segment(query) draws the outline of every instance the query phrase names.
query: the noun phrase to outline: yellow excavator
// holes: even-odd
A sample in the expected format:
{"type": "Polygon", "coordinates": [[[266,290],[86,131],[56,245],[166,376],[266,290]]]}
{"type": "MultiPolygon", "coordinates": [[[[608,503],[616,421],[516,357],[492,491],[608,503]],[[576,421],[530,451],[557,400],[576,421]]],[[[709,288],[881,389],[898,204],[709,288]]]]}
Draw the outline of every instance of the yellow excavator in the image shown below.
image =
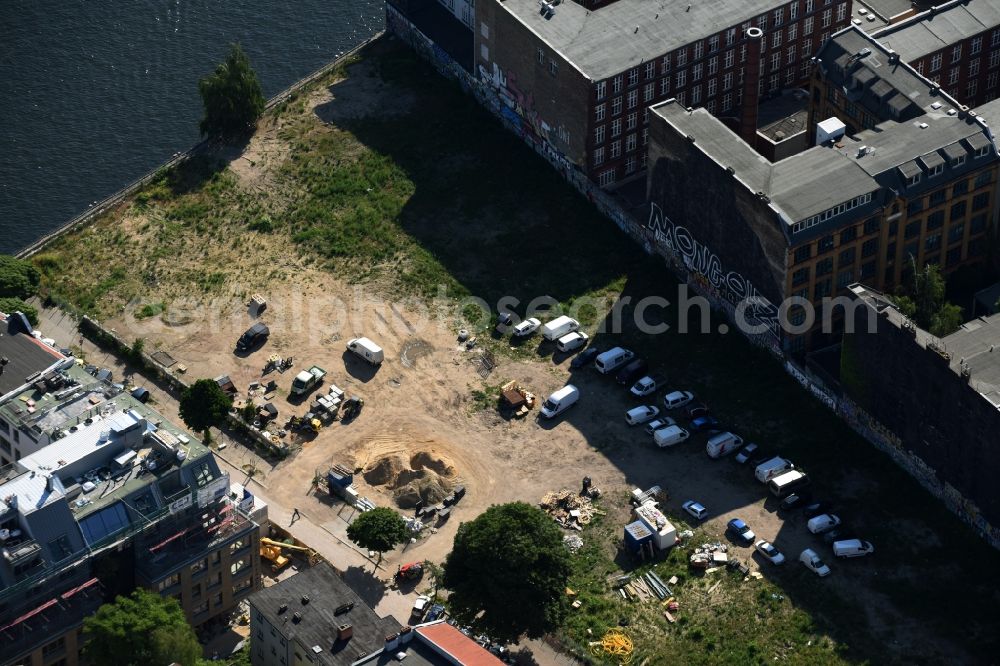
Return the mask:
{"type": "Polygon", "coordinates": [[[284,555],[282,551],[287,550],[305,553],[308,558],[310,566],[315,564],[318,559],[318,554],[312,549],[305,546],[299,546],[274,540],[267,538],[260,538],[260,556],[271,562],[274,571],[277,572],[283,569],[290,562],[289,558],[284,555]]]}

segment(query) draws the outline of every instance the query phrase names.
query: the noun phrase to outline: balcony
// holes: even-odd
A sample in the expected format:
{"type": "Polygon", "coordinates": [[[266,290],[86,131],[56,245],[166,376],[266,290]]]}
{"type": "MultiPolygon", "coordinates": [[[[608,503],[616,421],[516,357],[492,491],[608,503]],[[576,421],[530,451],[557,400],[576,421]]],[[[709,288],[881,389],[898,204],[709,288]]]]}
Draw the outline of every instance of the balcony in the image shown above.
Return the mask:
{"type": "Polygon", "coordinates": [[[28,540],[9,547],[3,547],[2,552],[4,558],[10,566],[16,568],[28,563],[33,559],[40,558],[41,554],[41,546],[36,542],[32,540],[28,540]]]}

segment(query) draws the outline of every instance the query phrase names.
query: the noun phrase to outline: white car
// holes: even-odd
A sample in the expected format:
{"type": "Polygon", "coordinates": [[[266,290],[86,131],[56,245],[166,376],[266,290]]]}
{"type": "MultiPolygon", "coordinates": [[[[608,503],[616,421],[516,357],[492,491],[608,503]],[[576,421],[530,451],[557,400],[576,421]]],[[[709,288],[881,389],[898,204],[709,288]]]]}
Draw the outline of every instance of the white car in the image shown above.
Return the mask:
{"type": "Polygon", "coordinates": [[[431,601],[430,597],[423,595],[419,595],[415,601],[412,610],[412,616],[416,618],[422,618],[428,608],[431,601]]]}
{"type": "Polygon", "coordinates": [[[646,426],[645,431],[646,429],[647,434],[653,435],[657,430],[677,424],[675,420],[669,417],[661,417],[649,422],[646,426]]]}
{"type": "Polygon", "coordinates": [[[800,555],[799,560],[809,569],[822,578],[830,574],[830,569],[820,558],[816,552],[811,549],[805,549],[800,555]]]}
{"type": "Polygon", "coordinates": [[[660,413],[657,407],[649,405],[644,405],[628,410],[625,415],[625,419],[628,424],[633,426],[644,423],[654,418],[660,413]]]}
{"type": "Polygon", "coordinates": [[[697,502],[692,500],[688,500],[682,504],[682,508],[693,517],[698,520],[703,520],[707,515],[707,510],[704,506],[697,502]]]}
{"type": "Polygon", "coordinates": [[[589,339],[588,334],[578,331],[574,331],[565,335],[558,339],[557,344],[558,350],[564,353],[568,353],[584,347],[587,343],[589,339]]]}
{"type": "Polygon", "coordinates": [[[513,336],[518,337],[526,337],[532,335],[540,328],[541,324],[540,320],[536,318],[529,318],[514,326],[513,331],[513,336]]]}
{"type": "Polygon", "coordinates": [[[760,540],[755,543],[755,550],[774,565],[779,565],[785,563],[785,556],[779,551],[769,542],[765,540],[760,540]]]}
{"type": "Polygon", "coordinates": [[[841,520],[838,516],[831,514],[821,514],[814,517],[807,522],[807,529],[814,534],[821,534],[830,530],[841,524],[841,520]]]}
{"type": "Polygon", "coordinates": [[[684,406],[691,402],[694,398],[694,394],[689,391],[673,391],[665,396],[663,401],[666,409],[670,410],[679,408],[684,406]]]}
{"type": "Polygon", "coordinates": [[[635,383],[630,389],[630,393],[637,397],[644,397],[656,392],[666,381],[665,377],[661,375],[646,375],[639,379],[635,383]]]}

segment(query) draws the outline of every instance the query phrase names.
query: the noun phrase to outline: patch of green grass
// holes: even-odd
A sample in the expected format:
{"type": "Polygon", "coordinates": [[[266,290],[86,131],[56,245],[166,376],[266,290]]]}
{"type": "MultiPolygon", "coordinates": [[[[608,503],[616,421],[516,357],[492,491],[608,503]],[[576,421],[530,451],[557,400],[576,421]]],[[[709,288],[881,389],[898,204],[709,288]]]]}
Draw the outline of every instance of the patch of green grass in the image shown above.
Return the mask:
{"type": "Polygon", "coordinates": [[[480,389],[471,389],[471,397],[470,412],[474,413],[490,409],[497,409],[499,405],[501,387],[505,382],[501,382],[496,384],[487,385],[480,389]]]}
{"type": "Polygon", "coordinates": [[[157,303],[152,303],[144,305],[135,312],[135,318],[140,320],[150,318],[159,315],[165,311],[165,305],[162,301],[157,303]]]}

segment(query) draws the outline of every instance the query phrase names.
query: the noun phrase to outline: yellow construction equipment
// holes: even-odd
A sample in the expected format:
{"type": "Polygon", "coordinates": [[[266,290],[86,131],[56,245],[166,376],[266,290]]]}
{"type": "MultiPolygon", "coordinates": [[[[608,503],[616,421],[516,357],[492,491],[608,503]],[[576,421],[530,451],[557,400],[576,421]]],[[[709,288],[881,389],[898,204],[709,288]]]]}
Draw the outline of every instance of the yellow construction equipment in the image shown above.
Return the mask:
{"type": "Polygon", "coordinates": [[[310,565],[314,564],[318,557],[317,553],[313,550],[305,546],[300,546],[266,538],[260,538],[260,555],[271,562],[274,570],[279,571],[285,567],[291,560],[282,554],[282,550],[289,550],[303,553],[307,555],[310,565]]]}

